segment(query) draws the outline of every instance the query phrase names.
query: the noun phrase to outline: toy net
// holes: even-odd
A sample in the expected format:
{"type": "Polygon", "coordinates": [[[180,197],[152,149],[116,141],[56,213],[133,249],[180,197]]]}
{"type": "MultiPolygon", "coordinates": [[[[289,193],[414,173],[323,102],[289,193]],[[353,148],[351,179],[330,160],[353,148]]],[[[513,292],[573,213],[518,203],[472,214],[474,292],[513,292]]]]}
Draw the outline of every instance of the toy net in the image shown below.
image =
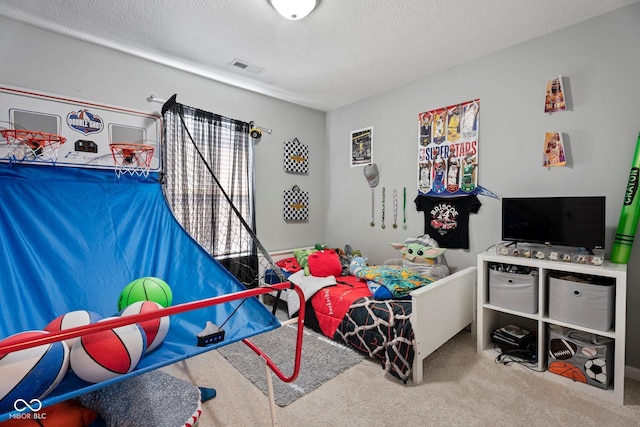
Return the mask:
{"type": "Polygon", "coordinates": [[[9,154],[7,158],[11,161],[34,160],[50,161],[55,164],[60,146],[66,142],[66,138],[62,136],[33,130],[9,129],[1,129],[0,133],[5,139],[9,147],[9,154]]]}
{"type": "Polygon", "coordinates": [[[154,147],[149,145],[138,143],[112,143],[110,146],[115,166],[116,177],[120,177],[123,173],[127,173],[133,176],[148,176],[154,151],[154,147]]]}
{"type": "Polygon", "coordinates": [[[223,168],[238,162],[239,152],[249,147],[252,142],[248,139],[249,127],[238,129],[243,124],[211,114],[212,121],[219,120],[215,125],[216,137],[234,142],[234,154],[226,153],[214,146],[205,136],[213,134],[196,126],[193,114],[208,114],[180,104],[164,112],[165,134],[163,141],[163,189],[168,203],[175,217],[193,238],[223,266],[249,288],[274,284],[288,281],[276,265],[257,237],[252,225],[254,213],[243,204],[234,203],[235,200],[246,201],[250,196],[236,185],[227,182],[223,168]],[[214,159],[224,166],[217,168],[214,159]]]}

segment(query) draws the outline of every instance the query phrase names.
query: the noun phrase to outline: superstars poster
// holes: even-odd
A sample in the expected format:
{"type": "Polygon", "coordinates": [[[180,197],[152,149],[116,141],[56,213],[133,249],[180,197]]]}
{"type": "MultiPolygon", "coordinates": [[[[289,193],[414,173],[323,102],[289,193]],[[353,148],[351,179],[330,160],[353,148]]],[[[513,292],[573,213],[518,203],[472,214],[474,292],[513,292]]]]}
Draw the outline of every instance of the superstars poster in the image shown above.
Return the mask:
{"type": "Polygon", "coordinates": [[[425,112],[419,114],[418,179],[419,194],[434,196],[448,196],[474,194],[478,193],[478,136],[480,100],[478,99],[458,104],[425,112]]]}

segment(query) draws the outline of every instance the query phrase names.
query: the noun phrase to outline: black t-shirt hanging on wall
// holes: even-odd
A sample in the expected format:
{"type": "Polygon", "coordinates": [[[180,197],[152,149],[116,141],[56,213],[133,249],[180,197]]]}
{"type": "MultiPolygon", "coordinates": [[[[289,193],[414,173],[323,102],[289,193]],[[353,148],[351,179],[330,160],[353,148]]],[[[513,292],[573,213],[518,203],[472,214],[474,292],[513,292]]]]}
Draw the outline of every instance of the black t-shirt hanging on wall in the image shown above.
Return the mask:
{"type": "Polygon", "coordinates": [[[458,249],[469,249],[469,227],[468,222],[470,213],[478,213],[481,204],[476,195],[457,197],[432,197],[420,195],[414,200],[418,211],[423,211],[425,218],[425,233],[437,241],[440,247],[445,248],[458,249]]]}

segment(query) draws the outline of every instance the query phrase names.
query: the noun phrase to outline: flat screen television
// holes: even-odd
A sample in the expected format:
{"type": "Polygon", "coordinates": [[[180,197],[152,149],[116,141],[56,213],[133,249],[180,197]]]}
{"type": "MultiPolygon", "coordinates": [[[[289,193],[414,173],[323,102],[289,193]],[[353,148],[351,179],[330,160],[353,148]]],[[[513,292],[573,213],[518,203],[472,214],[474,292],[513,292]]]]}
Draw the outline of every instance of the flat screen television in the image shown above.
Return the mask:
{"type": "Polygon", "coordinates": [[[603,249],[605,242],[605,196],[590,196],[586,197],[528,197],[502,198],[502,240],[512,242],[522,242],[575,247],[581,247],[589,249],[603,249]]]}

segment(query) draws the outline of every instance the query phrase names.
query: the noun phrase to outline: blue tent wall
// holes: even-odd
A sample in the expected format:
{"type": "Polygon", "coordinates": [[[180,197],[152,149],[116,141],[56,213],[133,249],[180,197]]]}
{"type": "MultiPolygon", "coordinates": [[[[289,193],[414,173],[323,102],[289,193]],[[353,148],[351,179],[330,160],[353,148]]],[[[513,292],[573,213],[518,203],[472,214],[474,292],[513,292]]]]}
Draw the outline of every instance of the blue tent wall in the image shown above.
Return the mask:
{"type": "MultiPolygon", "coordinates": [[[[177,222],[166,204],[157,175],[152,174],[143,181],[124,175],[117,179],[112,171],[25,164],[0,164],[0,287],[4,306],[0,312],[0,339],[21,331],[41,329],[57,316],[73,310],[84,309],[94,311],[106,317],[116,314],[118,298],[122,289],[134,279],[145,276],[158,276],[171,285],[175,304],[227,294],[246,289],[243,285],[195,242],[177,222]]],[[[118,381],[221,346],[197,347],[195,334],[203,329],[208,320],[220,325],[229,317],[241,300],[171,316],[171,326],[164,343],[157,349],[144,357],[135,372],[106,383],[118,381]]],[[[222,346],[275,328],[281,324],[256,298],[249,298],[225,325],[226,336],[222,346]]],[[[105,383],[94,385],[86,383],[71,373],[44,403],[53,403],[102,387],[105,383]]]]}

